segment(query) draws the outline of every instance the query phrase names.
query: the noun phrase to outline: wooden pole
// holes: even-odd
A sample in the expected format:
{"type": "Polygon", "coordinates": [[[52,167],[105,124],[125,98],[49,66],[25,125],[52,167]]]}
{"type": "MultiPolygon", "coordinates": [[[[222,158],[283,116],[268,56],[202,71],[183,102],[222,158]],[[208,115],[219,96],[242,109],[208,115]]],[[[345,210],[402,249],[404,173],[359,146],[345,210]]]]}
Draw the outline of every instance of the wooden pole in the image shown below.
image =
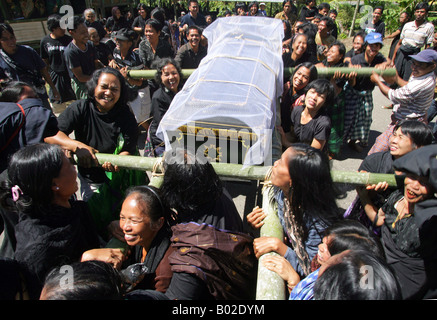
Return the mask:
{"type": "MultiPolygon", "coordinates": [[[[256,291],[256,300],[285,300],[285,281],[275,272],[271,271],[264,267],[262,260],[269,255],[279,255],[275,252],[271,252],[260,256],[258,264],[257,286],[256,291]]],[[[277,206],[275,201],[271,201],[273,194],[273,189],[270,185],[263,188],[263,202],[262,207],[266,215],[263,225],[260,230],[260,237],[274,237],[283,241],[283,229],[277,214],[277,206]]]]}
{"type": "MultiPolygon", "coordinates": [[[[266,175],[271,168],[271,166],[245,166],[238,164],[220,163],[212,162],[211,164],[214,168],[217,174],[222,177],[235,177],[246,180],[253,180],[264,181],[266,175]]],[[[122,168],[128,169],[148,171],[152,171],[157,164],[162,161],[162,158],[153,158],[137,156],[124,156],[100,153],[95,153],[96,157],[99,163],[102,164],[107,161],[122,168]]],[[[350,171],[331,171],[332,178],[335,183],[345,183],[355,185],[360,185],[375,184],[382,181],[386,181],[390,186],[395,187],[396,185],[395,175],[389,174],[366,173],[350,171]]],[[[157,173],[161,173],[159,170],[157,173]]]]}
{"type": "MultiPolygon", "coordinates": [[[[353,72],[357,72],[357,76],[370,76],[374,72],[380,75],[385,76],[396,76],[396,68],[388,68],[384,70],[375,68],[361,68],[339,67],[319,68],[318,66],[317,70],[319,76],[332,76],[335,72],[339,71],[345,74],[349,74],[353,72]]],[[[132,78],[153,79],[156,73],[156,70],[128,70],[128,76],[132,78]]],[[[188,78],[196,69],[182,69],[182,78],[188,78]]],[[[294,71],[294,68],[284,68],[284,76],[288,77],[292,75],[294,71]]]]}

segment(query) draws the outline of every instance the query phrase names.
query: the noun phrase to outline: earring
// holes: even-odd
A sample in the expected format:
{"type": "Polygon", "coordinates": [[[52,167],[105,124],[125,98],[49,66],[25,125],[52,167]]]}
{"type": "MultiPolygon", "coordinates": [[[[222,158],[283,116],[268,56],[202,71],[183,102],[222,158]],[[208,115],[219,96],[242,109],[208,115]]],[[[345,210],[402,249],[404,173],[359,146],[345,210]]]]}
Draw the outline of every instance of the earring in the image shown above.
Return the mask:
{"type": "Polygon", "coordinates": [[[57,187],[56,185],[55,190],[57,190],[58,192],[59,188],[58,185],[57,187]]]}

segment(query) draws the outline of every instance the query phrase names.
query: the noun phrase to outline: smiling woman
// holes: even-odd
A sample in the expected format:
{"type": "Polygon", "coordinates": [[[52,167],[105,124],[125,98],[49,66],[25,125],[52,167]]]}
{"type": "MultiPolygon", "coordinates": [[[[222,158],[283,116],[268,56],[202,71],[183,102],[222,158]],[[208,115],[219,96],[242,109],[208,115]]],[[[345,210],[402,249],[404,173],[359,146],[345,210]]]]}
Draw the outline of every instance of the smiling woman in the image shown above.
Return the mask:
{"type": "Polygon", "coordinates": [[[107,179],[104,171],[117,171],[118,167],[106,162],[100,167],[92,167],[97,164],[94,152],[113,153],[117,149],[120,155],[132,155],[136,153],[138,134],[137,122],[127,103],[131,98],[130,90],[120,72],[108,67],[95,71],[87,85],[89,98],[77,101],[70,105],[58,118],[59,131],[57,135],[46,139],[46,142],[60,145],[65,149],[75,153],[78,158],[78,167],[81,184],[81,192],[83,200],[88,200],[92,195],[107,179]],[[68,137],[73,131],[75,135],[75,140],[68,137]],[[119,141],[123,141],[122,146],[119,141]]]}

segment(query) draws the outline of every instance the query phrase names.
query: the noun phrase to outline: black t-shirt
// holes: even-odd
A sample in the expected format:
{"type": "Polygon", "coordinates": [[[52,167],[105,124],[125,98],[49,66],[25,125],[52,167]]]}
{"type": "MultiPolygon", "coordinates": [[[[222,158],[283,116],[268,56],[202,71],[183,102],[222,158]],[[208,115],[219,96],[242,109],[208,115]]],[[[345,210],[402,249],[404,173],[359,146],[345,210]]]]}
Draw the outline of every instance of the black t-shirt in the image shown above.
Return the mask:
{"type": "Polygon", "coordinates": [[[132,29],[135,28],[140,27],[142,30],[141,35],[145,34],[144,33],[145,25],[146,20],[140,15],[139,14],[134,20],[132,24],[132,29]]]}
{"type": "MultiPolygon", "coordinates": [[[[92,100],[79,100],[71,104],[58,118],[58,122],[59,130],[68,135],[74,131],[75,139],[96,149],[101,153],[106,153],[113,154],[117,146],[117,143],[120,133],[124,140],[124,145],[121,151],[126,151],[131,154],[135,154],[137,146],[138,134],[138,129],[136,120],[134,115],[126,105],[117,104],[112,110],[107,113],[100,113],[92,100]]],[[[99,183],[105,181],[105,174],[102,168],[88,168],[79,167],[79,171],[83,177],[92,182],[99,183]]]]}
{"type": "Polygon", "coordinates": [[[361,171],[363,170],[367,172],[378,173],[390,174],[394,173],[393,164],[394,159],[389,150],[384,152],[380,152],[369,155],[363,160],[358,170],[361,171]]]}
{"type": "Polygon", "coordinates": [[[385,23],[381,20],[380,20],[376,23],[374,25],[372,21],[371,21],[366,24],[365,25],[364,31],[368,34],[371,32],[381,33],[382,37],[385,37],[385,23]]]}
{"type": "Polygon", "coordinates": [[[76,78],[72,71],[73,68],[80,67],[82,68],[82,73],[85,75],[91,75],[95,70],[95,60],[97,60],[97,55],[96,50],[92,42],[88,41],[85,51],[83,51],[76,46],[73,41],[65,48],[64,55],[69,74],[71,78],[76,78]]]}
{"type": "MultiPolygon", "coordinates": [[[[351,64],[354,65],[359,65],[362,67],[375,67],[375,65],[377,65],[386,61],[386,58],[380,53],[378,53],[370,64],[365,60],[365,52],[359,54],[352,57],[351,60],[351,64]]],[[[357,76],[356,81],[356,85],[353,87],[357,90],[362,91],[366,91],[373,90],[375,86],[375,84],[371,81],[369,76],[363,76],[361,77],[357,76]]]]}
{"type": "Polygon", "coordinates": [[[109,56],[113,54],[112,53],[109,48],[105,43],[100,42],[98,46],[95,47],[96,49],[97,58],[103,65],[108,66],[109,62],[109,56]]]}
{"type": "Polygon", "coordinates": [[[317,7],[311,7],[309,10],[307,6],[303,6],[300,13],[299,20],[306,21],[307,16],[309,18],[310,18],[315,16],[318,12],[318,11],[317,7]]]}
{"type": "Polygon", "coordinates": [[[329,137],[331,129],[331,121],[329,117],[325,112],[321,112],[309,122],[303,125],[301,123],[301,114],[305,107],[306,106],[300,105],[302,106],[297,106],[292,110],[291,117],[291,122],[294,128],[294,132],[299,141],[306,144],[311,145],[314,138],[319,140],[323,140],[327,141],[329,137]]]}
{"type": "Polygon", "coordinates": [[[65,35],[62,37],[57,39],[53,39],[49,34],[41,40],[40,45],[40,54],[42,59],[47,59],[50,64],[50,69],[56,73],[67,73],[67,68],[65,63],[64,52],[65,48],[69,45],[72,40],[71,36],[65,35]]]}

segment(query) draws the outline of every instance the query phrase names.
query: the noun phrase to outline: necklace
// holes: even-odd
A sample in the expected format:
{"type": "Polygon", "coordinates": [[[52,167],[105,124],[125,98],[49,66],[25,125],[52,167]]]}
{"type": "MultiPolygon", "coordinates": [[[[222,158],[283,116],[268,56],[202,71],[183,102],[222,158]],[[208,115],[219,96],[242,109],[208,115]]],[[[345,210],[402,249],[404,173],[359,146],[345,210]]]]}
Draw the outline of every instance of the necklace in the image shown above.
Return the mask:
{"type": "Polygon", "coordinates": [[[408,218],[412,216],[413,212],[409,213],[405,213],[405,209],[407,208],[407,205],[404,197],[398,203],[399,205],[402,204],[402,209],[401,207],[399,211],[396,207],[396,209],[398,212],[398,214],[395,220],[392,224],[392,227],[394,230],[395,226],[396,222],[397,222],[404,218],[408,218]]]}

